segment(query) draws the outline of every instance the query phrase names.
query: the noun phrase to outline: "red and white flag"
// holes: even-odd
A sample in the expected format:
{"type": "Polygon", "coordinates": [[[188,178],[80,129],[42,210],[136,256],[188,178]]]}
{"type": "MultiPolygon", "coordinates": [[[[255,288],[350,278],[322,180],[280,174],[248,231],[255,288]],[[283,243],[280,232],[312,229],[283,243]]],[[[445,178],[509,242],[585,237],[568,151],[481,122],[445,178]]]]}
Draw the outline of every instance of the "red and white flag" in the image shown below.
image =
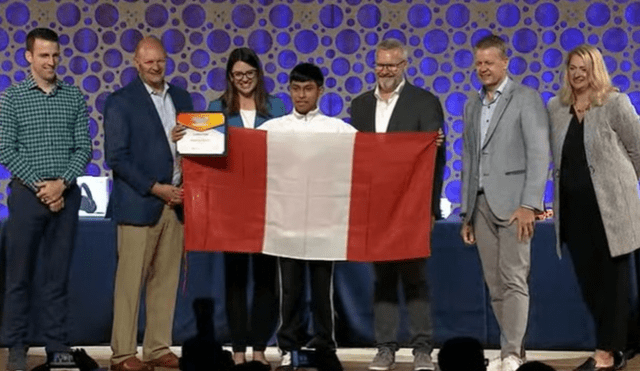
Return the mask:
{"type": "Polygon", "coordinates": [[[436,133],[295,133],[229,128],[228,157],[185,157],[183,163],[185,226],[185,248],[189,251],[258,252],[272,255],[311,260],[390,261],[430,256],[431,202],[436,146],[436,133]]]}

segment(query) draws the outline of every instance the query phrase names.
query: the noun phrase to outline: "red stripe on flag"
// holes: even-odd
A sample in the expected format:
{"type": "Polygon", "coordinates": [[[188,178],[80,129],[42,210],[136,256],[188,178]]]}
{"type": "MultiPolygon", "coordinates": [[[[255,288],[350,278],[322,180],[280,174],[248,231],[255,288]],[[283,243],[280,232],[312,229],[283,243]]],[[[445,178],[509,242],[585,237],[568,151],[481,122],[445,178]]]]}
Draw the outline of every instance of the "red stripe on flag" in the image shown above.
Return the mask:
{"type": "Polygon", "coordinates": [[[227,157],[185,157],[182,162],[183,170],[185,221],[185,250],[190,251],[212,251],[261,252],[263,243],[266,197],[266,131],[229,127],[228,146],[227,157]]]}
{"type": "Polygon", "coordinates": [[[347,259],[351,261],[383,261],[411,259],[430,256],[431,204],[436,148],[435,141],[436,133],[391,133],[384,135],[358,132],[356,136],[354,150],[347,259]]]}

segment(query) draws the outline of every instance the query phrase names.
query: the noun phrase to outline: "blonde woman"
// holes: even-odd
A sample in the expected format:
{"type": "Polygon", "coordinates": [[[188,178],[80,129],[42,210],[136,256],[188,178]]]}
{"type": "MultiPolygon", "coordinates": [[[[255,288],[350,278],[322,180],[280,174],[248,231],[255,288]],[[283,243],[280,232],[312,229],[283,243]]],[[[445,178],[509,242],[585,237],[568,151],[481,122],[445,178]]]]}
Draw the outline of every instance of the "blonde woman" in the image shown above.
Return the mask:
{"type": "Polygon", "coordinates": [[[556,169],[555,176],[554,210],[556,217],[557,253],[565,243],[572,259],[583,297],[594,318],[597,343],[595,353],[575,369],[580,371],[603,370],[617,370],[623,368],[626,362],[622,353],[626,345],[628,313],[629,254],[640,246],[640,200],[637,192],[638,176],[640,172],[640,124],[637,114],[628,97],[612,86],[600,52],[592,46],[583,45],[571,51],[567,56],[564,83],[559,95],[548,103],[550,117],[553,158],[556,169]]]}

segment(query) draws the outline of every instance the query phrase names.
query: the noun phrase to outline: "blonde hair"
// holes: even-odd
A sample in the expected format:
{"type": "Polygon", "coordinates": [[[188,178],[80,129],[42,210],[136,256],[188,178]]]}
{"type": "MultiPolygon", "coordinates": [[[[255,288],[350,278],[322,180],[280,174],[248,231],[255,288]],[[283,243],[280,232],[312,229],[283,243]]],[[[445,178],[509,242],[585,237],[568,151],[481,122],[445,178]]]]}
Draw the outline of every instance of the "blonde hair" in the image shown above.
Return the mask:
{"type": "Polygon", "coordinates": [[[569,52],[566,59],[563,80],[563,85],[559,93],[561,103],[565,105],[570,105],[575,103],[575,97],[569,81],[568,72],[570,62],[573,56],[578,56],[584,61],[587,71],[587,77],[591,90],[590,101],[593,106],[600,106],[604,104],[611,92],[619,90],[612,85],[611,80],[604,63],[602,55],[598,49],[589,45],[581,45],[569,52]]]}

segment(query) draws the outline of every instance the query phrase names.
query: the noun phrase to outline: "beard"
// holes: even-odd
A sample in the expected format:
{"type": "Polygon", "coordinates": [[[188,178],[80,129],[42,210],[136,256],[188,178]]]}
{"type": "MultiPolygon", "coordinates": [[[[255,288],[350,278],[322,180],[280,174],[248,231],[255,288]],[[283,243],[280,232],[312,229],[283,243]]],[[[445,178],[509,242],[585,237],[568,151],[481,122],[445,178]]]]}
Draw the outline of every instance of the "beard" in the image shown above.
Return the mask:
{"type": "Polygon", "coordinates": [[[398,77],[378,77],[378,83],[381,90],[386,91],[391,91],[395,90],[400,83],[402,78],[398,77]]]}

